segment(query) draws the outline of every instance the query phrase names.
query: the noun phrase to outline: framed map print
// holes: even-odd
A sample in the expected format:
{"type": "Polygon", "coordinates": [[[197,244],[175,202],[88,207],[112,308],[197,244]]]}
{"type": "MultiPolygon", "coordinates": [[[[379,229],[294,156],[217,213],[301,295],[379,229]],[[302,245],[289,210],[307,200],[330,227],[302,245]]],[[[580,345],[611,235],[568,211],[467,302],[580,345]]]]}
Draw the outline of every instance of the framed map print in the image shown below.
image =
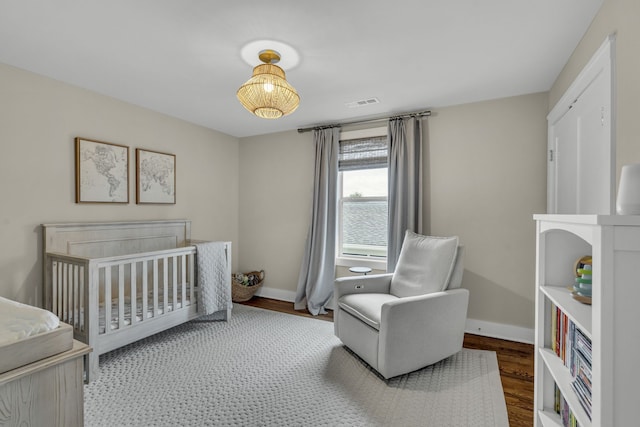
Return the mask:
{"type": "Polygon", "coordinates": [[[172,154],[163,153],[141,149],[136,149],[136,182],[137,186],[136,203],[141,204],[176,204],[176,199],[175,185],[176,183],[176,156],[172,154]]]}
{"type": "Polygon", "coordinates": [[[76,137],[75,142],[76,194],[76,203],[129,203],[129,147],[121,145],[76,137]]]}

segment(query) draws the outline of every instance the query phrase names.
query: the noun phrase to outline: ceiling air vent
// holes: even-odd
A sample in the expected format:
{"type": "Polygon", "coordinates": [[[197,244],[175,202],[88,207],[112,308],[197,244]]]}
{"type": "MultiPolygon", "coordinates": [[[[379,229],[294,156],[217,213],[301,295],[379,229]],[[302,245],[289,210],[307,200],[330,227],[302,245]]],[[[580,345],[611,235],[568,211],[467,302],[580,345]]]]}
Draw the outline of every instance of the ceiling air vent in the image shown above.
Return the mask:
{"type": "Polygon", "coordinates": [[[375,98],[370,98],[347,103],[345,105],[349,108],[356,108],[365,106],[370,105],[377,104],[380,102],[377,98],[373,97],[375,98]]]}

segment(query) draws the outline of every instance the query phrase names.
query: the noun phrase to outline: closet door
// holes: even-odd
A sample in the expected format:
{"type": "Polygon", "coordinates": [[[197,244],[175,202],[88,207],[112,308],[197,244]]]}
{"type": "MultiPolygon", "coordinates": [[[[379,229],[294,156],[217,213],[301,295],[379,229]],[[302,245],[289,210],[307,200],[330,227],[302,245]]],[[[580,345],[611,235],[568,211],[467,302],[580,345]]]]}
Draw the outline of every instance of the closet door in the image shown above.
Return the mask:
{"type": "Polygon", "coordinates": [[[574,105],[577,118],[577,178],[578,186],[576,194],[577,198],[577,213],[614,214],[615,186],[613,181],[615,168],[612,168],[612,148],[610,136],[610,106],[608,102],[609,91],[607,89],[610,84],[605,73],[601,73],[578,99],[574,105]]]}
{"type": "Polygon", "coordinates": [[[550,151],[549,168],[554,168],[555,182],[554,195],[555,213],[562,214],[576,213],[578,209],[576,196],[578,185],[578,175],[577,168],[578,160],[576,154],[578,150],[578,141],[575,111],[574,109],[569,109],[562,118],[553,126],[553,138],[552,147],[550,151]]]}
{"type": "Polygon", "coordinates": [[[615,172],[612,104],[612,48],[613,38],[609,38],[584,69],[549,115],[548,202],[548,212],[563,214],[615,214],[615,172]]]}

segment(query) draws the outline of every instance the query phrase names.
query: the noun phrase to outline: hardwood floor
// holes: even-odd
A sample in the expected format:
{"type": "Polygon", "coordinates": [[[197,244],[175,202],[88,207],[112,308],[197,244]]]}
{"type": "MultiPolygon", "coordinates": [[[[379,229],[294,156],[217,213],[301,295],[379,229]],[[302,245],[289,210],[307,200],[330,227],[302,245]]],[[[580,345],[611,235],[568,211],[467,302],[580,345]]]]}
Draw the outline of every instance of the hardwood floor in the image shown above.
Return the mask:
{"type": "MultiPolygon", "coordinates": [[[[533,345],[469,334],[465,334],[464,344],[465,348],[496,351],[509,419],[511,427],[529,427],[533,425],[533,374],[534,370],[533,345]]],[[[329,321],[333,321],[333,312],[323,315],[313,316],[306,311],[297,311],[293,309],[293,303],[258,297],[255,297],[243,304],[266,309],[329,321]]]]}
{"type": "Polygon", "coordinates": [[[498,363],[511,427],[529,427],[533,425],[534,367],[534,349],[533,345],[498,339],[469,334],[465,334],[464,344],[465,348],[495,351],[497,355],[498,363]]]}

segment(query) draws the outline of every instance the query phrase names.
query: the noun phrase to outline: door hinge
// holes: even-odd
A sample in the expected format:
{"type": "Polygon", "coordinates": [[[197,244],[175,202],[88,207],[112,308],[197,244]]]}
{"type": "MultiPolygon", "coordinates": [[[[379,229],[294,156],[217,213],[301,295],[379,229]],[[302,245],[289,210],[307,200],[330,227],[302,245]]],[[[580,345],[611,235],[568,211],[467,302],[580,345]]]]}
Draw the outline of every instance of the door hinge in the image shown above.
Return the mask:
{"type": "Polygon", "coordinates": [[[552,162],[554,161],[554,153],[552,149],[550,149],[549,152],[549,161],[552,162]]]}

